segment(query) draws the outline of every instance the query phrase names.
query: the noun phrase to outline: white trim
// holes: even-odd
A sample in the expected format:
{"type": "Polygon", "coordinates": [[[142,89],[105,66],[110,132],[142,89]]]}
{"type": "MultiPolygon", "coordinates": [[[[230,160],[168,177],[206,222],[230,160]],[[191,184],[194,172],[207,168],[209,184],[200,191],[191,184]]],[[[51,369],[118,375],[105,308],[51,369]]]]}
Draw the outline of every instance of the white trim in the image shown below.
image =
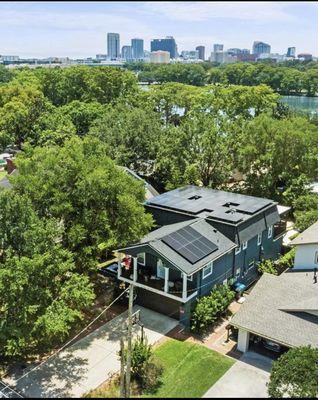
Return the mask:
{"type": "Polygon", "coordinates": [[[169,269],[168,267],[164,267],[165,269],[165,275],[164,290],[167,294],[169,290],[169,284],[168,286],[169,280],[169,269]]]}
{"type": "Polygon", "coordinates": [[[213,272],[213,261],[210,262],[203,267],[202,272],[202,279],[204,279],[211,275],[213,272]],[[205,274],[205,272],[208,268],[210,271],[209,273],[205,274]]]}
{"type": "Polygon", "coordinates": [[[137,274],[137,258],[135,257],[133,257],[133,281],[136,282],[137,280],[138,275],[137,274]]]}
{"type": "Polygon", "coordinates": [[[183,300],[186,300],[187,296],[187,274],[183,273],[183,281],[182,296],[183,300]]]}
{"type": "Polygon", "coordinates": [[[315,256],[314,263],[317,264],[318,264],[318,251],[315,252],[315,256]]]}
{"type": "Polygon", "coordinates": [[[268,228],[268,238],[269,240],[272,236],[273,232],[273,225],[270,225],[268,228]]]}
{"type": "MultiPolygon", "coordinates": [[[[144,285],[138,282],[136,282],[135,281],[134,286],[139,287],[143,289],[148,290],[155,293],[163,296],[168,297],[174,300],[178,301],[182,303],[185,303],[198,294],[198,292],[196,291],[186,298],[178,297],[169,293],[166,293],[157,289],[153,288],[149,286],[144,285]]],[[[119,279],[122,281],[127,283],[131,283],[132,282],[130,279],[124,278],[121,276],[119,279]]]]}
{"type": "Polygon", "coordinates": [[[235,248],[235,255],[239,254],[241,251],[241,243],[239,246],[235,248]]]}
{"type": "Polygon", "coordinates": [[[145,263],[146,259],[146,253],[144,252],[140,252],[142,253],[137,253],[137,262],[141,265],[145,266],[146,262],[145,263]],[[138,261],[138,258],[142,255],[143,255],[142,258],[143,258],[143,262],[138,261]]]}
{"type": "Polygon", "coordinates": [[[235,272],[235,276],[236,278],[240,277],[241,273],[241,268],[239,267],[237,267],[235,272]]]}
{"type": "Polygon", "coordinates": [[[244,241],[246,242],[243,242],[242,249],[243,247],[243,250],[247,249],[248,245],[248,241],[244,241]]]}
{"type": "Polygon", "coordinates": [[[193,280],[193,275],[187,275],[187,280],[192,282],[193,280]]]}
{"type": "Polygon", "coordinates": [[[262,242],[262,233],[259,233],[257,236],[257,245],[260,246],[262,242]]]}

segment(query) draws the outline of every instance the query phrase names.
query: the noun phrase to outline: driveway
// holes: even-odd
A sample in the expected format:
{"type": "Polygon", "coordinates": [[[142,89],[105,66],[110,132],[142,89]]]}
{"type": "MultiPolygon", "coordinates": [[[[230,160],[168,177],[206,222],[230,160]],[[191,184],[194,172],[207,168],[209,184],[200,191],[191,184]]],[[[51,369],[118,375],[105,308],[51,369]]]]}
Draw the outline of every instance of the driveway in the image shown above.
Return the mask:
{"type": "MultiPolygon", "coordinates": [[[[125,312],[74,344],[57,355],[29,375],[17,382],[16,385],[14,379],[7,379],[5,383],[9,384],[14,387],[22,394],[27,397],[33,397],[38,398],[43,397],[47,398],[54,397],[80,397],[101,384],[111,375],[120,370],[120,364],[117,353],[120,347],[120,339],[124,332],[123,323],[127,317],[127,312],[125,312]]],[[[134,312],[140,309],[140,319],[144,326],[144,332],[151,344],[155,343],[176,326],[178,325],[178,321],[140,306],[134,306],[134,312]]],[[[140,334],[140,326],[134,325],[134,335],[140,334]]]]}
{"type": "Polygon", "coordinates": [[[269,380],[272,359],[251,351],[248,351],[211,387],[203,397],[207,398],[261,398],[268,397],[266,384],[269,380]]]}

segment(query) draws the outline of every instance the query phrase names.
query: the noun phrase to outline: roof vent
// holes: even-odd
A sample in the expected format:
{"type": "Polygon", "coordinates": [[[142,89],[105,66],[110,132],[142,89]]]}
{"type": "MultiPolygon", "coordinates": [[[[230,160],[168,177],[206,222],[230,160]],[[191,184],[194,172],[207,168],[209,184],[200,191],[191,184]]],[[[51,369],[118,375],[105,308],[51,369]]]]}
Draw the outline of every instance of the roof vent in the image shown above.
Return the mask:
{"type": "Polygon", "coordinates": [[[199,195],[195,195],[190,197],[187,199],[192,200],[197,200],[203,197],[199,195]]]}
{"type": "Polygon", "coordinates": [[[230,202],[226,203],[222,206],[230,208],[239,206],[239,204],[237,203],[230,202]]]}

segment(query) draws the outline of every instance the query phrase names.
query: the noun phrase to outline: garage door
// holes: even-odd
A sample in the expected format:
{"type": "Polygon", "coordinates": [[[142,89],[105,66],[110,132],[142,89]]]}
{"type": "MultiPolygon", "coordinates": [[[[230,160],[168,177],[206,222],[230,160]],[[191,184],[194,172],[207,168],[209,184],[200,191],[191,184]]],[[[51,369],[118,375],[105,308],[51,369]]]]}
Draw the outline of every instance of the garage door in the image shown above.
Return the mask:
{"type": "Polygon", "coordinates": [[[171,317],[172,318],[179,320],[180,316],[180,307],[182,303],[149,291],[137,287],[137,294],[136,303],[142,306],[171,317]]]}

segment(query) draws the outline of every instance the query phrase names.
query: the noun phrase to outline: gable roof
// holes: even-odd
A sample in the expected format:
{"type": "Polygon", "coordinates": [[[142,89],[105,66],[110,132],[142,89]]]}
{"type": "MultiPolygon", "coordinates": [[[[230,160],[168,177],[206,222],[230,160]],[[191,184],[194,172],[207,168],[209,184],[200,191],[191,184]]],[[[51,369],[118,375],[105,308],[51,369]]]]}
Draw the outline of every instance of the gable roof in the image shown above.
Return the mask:
{"type": "Polygon", "coordinates": [[[167,225],[153,231],[147,235],[137,243],[117,250],[127,252],[130,248],[134,248],[147,245],[169,262],[188,275],[190,275],[204,267],[207,263],[216,259],[237,246],[203,219],[196,219],[167,225]],[[217,249],[198,261],[193,263],[190,262],[170,246],[165,243],[165,237],[188,226],[195,230],[199,234],[210,241],[217,246],[217,249]]]}
{"type": "Polygon", "coordinates": [[[306,272],[289,270],[279,276],[277,276],[265,273],[257,283],[238,312],[234,315],[230,322],[234,326],[245,329],[259,335],[285,345],[290,346],[310,345],[318,347],[318,315],[314,315],[309,312],[315,311],[317,307],[318,285],[313,283],[313,271],[306,272]]]}
{"type": "Polygon", "coordinates": [[[157,207],[173,211],[174,210],[189,215],[227,223],[229,224],[236,225],[248,220],[262,211],[272,210],[269,214],[272,221],[276,222],[280,220],[277,210],[277,203],[270,199],[262,198],[208,188],[189,185],[162,194],[145,202],[146,206],[151,207],[157,207]]]}
{"type": "Polygon", "coordinates": [[[292,241],[291,242],[292,245],[311,244],[318,243],[318,221],[316,221],[316,222],[300,234],[292,241]]]}

